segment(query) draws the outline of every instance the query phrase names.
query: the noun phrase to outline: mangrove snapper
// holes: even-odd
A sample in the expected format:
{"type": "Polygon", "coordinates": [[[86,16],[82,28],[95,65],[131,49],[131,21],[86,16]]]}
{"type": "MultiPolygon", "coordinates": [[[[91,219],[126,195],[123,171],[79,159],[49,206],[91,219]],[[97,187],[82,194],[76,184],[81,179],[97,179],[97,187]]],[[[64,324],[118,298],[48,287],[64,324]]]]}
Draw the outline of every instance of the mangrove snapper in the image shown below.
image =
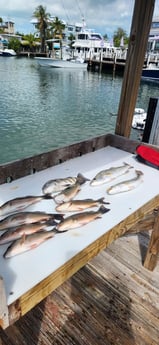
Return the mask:
{"type": "MultiPolygon", "coordinates": [[[[0,237],[0,245],[2,245],[12,241],[14,241],[20,238],[24,235],[29,235],[34,233],[40,231],[44,230],[48,225],[47,226],[47,222],[42,223],[38,222],[39,223],[25,224],[24,224],[20,226],[12,228],[10,228],[3,233],[0,237]]],[[[57,224],[55,222],[51,224],[53,225],[57,224]]]]}
{"type": "Polygon", "coordinates": [[[124,162],[122,166],[115,167],[111,167],[111,168],[100,171],[90,182],[90,185],[93,186],[97,186],[102,184],[107,183],[116,178],[128,172],[128,170],[132,168],[132,166],[127,163],[124,162]]]}
{"type": "Polygon", "coordinates": [[[7,228],[15,227],[24,224],[28,224],[38,222],[43,222],[50,221],[50,223],[56,219],[57,220],[61,220],[63,219],[63,215],[61,214],[51,214],[43,212],[38,212],[38,211],[36,212],[22,212],[13,214],[8,216],[1,220],[0,221],[0,230],[4,230],[7,228]]]}
{"type": "Polygon", "coordinates": [[[90,222],[94,221],[96,219],[101,218],[103,214],[109,211],[111,209],[106,208],[102,205],[97,211],[90,211],[79,213],[77,213],[66,218],[56,225],[55,230],[57,230],[57,232],[70,230],[71,229],[77,228],[87,224],[90,222]]]}
{"type": "Polygon", "coordinates": [[[53,179],[48,181],[43,185],[42,190],[44,194],[50,194],[54,193],[59,192],[68,187],[73,185],[78,182],[80,184],[82,184],[90,180],[86,178],[81,174],[80,173],[76,176],[78,177],[71,177],[61,178],[53,179]]]}
{"type": "Polygon", "coordinates": [[[43,195],[41,196],[31,196],[21,197],[13,199],[10,200],[6,202],[2,205],[0,207],[0,216],[2,216],[13,213],[18,212],[32,205],[41,201],[42,200],[48,199],[52,199],[53,198],[49,195],[43,195]]]}
{"type": "Polygon", "coordinates": [[[107,193],[112,195],[115,194],[116,194],[129,191],[139,186],[142,181],[143,181],[142,179],[143,173],[141,171],[137,170],[135,171],[137,176],[129,180],[124,181],[114,185],[107,189],[107,193]]]}
{"type": "Polygon", "coordinates": [[[77,194],[81,189],[81,185],[78,183],[77,183],[73,185],[64,189],[64,190],[59,193],[54,197],[54,201],[58,204],[72,200],[77,194]]]}
{"type": "Polygon", "coordinates": [[[94,207],[98,207],[101,204],[109,204],[109,202],[105,202],[104,199],[105,198],[101,198],[96,200],[91,199],[77,200],[73,200],[66,202],[63,203],[56,206],[56,211],[59,212],[71,212],[82,211],[86,209],[94,207]]]}
{"type": "Polygon", "coordinates": [[[3,256],[5,257],[3,258],[9,258],[20,254],[35,248],[50,238],[52,238],[54,235],[54,231],[42,231],[29,235],[25,236],[25,235],[20,239],[18,239],[11,244],[7,249],[3,256]]]}

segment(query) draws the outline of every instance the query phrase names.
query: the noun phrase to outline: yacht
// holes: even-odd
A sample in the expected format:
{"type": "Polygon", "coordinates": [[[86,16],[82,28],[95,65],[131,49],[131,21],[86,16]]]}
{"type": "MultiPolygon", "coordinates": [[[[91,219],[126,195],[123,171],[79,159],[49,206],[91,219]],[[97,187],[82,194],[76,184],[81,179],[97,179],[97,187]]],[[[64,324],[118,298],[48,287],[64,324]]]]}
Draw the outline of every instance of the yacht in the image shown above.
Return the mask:
{"type": "Polygon", "coordinates": [[[75,40],[72,46],[74,50],[73,53],[75,57],[80,57],[86,60],[93,58],[95,58],[99,59],[101,53],[105,52],[110,49],[112,48],[110,43],[104,40],[101,34],[91,29],[84,29],[79,32],[78,32],[75,40]]]}

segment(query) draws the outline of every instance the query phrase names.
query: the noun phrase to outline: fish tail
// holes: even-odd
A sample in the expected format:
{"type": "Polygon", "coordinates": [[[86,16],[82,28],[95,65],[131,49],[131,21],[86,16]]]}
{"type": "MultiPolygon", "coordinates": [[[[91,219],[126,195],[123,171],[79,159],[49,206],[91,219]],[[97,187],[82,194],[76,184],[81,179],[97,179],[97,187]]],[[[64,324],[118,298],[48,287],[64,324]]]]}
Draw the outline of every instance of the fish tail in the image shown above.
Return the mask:
{"type": "Polygon", "coordinates": [[[132,169],[133,167],[133,166],[125,162],[123,162],[124,165],[128,167],[130,168],[128,169],[132,169]]]}
{"type": "Polygon", "coordinates": [[[110,211],[111,210],[107,208],[103,205],[101,205],[99,209],[99,213],[100,212],[103,214],[110,211]]]}
{"type": "Polygon", "coordinates": [[[46,221],[45,226],[46,224],[46,228],[48,226],[52,226],[57,225],[57,223],[52,217],[50,220],[46,221]]]}
{"type": "Polygon", "coordinates": [[[135,170],[135,171],[137,175],[137,176],[141,176],[144,175],[142,171],[138,170],[135,170]]]}
{"type": "Polygon", "coordinates": [[[46,194],[42,195],[42,198],[47,200],[48,199],[53,199],[53,196],[50,194],[46,194]]]}
{"type": "Polygon", "coordinates": [[[98,199],[97,202],[99,202],[99,203],[104,205],[105,204],[110,204],[110,202],[108,202],[104,201],[104,197],[102,197],[98,199]]]}
{"type": "Polygon", "coordinates": [[[87,181],[89,181],[91,180],[87,178],[80,173],[78,173],[77,177],[77,181],[79,184],[83,184],[87,181]]]}
{"type": "Polygon", "coordinates": [[[64,215],[65,214],[63,214],[56,213],[52,215],[52,218],[54,218],[61,221],[62,219],[63,221],[64,215]]]}

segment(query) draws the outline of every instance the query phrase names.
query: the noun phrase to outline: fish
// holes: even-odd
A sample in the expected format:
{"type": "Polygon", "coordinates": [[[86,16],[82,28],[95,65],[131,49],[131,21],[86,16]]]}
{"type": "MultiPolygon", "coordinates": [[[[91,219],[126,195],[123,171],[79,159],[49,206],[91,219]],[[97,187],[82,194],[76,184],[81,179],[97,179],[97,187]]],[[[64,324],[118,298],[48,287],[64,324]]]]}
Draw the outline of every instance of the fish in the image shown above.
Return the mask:
{"type": "Polygon", "coordinates": [[[41,201],[42,200],[52,199],[53,198],[49,195],[33,196],[32,195],[30,196],[20,197],[12,199],[6,202],[0,206],[0,216],[2,216],[13,213],[18,212],[32,205],[41,201]]]}
{"type": "Polygon", "coordinates": [[[91,199],[77,200],[71,200],[67,202],[65,202],[56,206],[56,208],[55,208],[57,212],[71,212],[82,211],[86,209],[94,207],[98,207],[101,204],[110,204],[109,202],[105,202],[103,196],[102,198],[95,200],[91,199]]]}
{"type": "Polygon", "coordinates": [[[36,212],[23,212],[12,214],[8,216],[1,220],[0,221],[0,231],[4,231],[7,228],[9,228],[17,226],[24,224],[28,224],[38,222],[43,222],[50,221],[50,224],[56,220],[62,220],[64,215],[62,214],[54,213],[52,214],[38,211],[36,212]]]}
{"type": "MultiPolygon", "coordinates": [[[[42,230],[47,229],[45,228],[51,224],[48,223],[48,225],[46,221],[46,223],[36,222],[38,223],[25,224],[12,228],[7,229],[4,233],[0,235],[0,245],[3,245],[16,240],[20,238],[25,234],[25,235],[29,235],[42,230]]],[[[50,225],[55,225],[57,223],[55,222],[50,225]]]]}
{"type": "Polygon", "coordinates": [[[67,202],[73,199],[81,189],[81,184],[77,183],[73,185],[66,188],[55,196],[54,199],[54,200],[56,204],[60,204],[64,202],[67,202]]]}
{"type": "Polygon", "coordinates": [[[139,171],[140,170],[135,170],[136,174],[136,177],[133,178],[116,184],[112,186],[107,189],[107,193],[111,195],[120,193],[129,191],[138,187],[143,180],[142,178],[143,176],[143,172],[139,171]]]}
{"type": "Polygon", "coordinates": [[[89,179],[85,177],[80,173],[76,176],[78,177],[74,177],[68,176],[70,177],[62,178],[52,179],[48,181],[44,184],[42,188],[42,192],[45,194],[50,194],[58,192],[60,192],[64,189],[68,187],[73,185],[78,182],[81,184],[86,183],[84,182],[89,181],[89,179]]]}
{"type": "Polygon", "coordinates": [[[25,252],[33,249],[37,247],[44,242],[49,239],[53,237],[54,237],[55,234],[53,230],[49,230],[51,231],[43,231],[39,232],[29,235],[25,236],[25,235],[21,238],[14,241],[7,249],[3,255],[4,258],[8,258],[7,259],[25,252]]]}
{"type": "Polygon", "coordinates": [[[107,183],[120,176],[128,172],[129,169],[133,168],[132,166],[127,163],[123,162],[123,164],[122,166],[112,167],[108,169],[103,170],[96,174],[96,176],[90,181],[90,185],[93,186],[97,186],[102,184],[107,183]]]}
{"type": "Polygon", "coordinates": [[[111,210],[107,208],[103,205],[101,205],[99,209],[96,211],[86,211],[81,213],[77,213],[65,218],[65,219],[58,223],[54,229],[58,232],[64,232],[68,230],[80,227],[85,225],[95,220],[96,219],[101,218],[103,214],[111,210]]]}

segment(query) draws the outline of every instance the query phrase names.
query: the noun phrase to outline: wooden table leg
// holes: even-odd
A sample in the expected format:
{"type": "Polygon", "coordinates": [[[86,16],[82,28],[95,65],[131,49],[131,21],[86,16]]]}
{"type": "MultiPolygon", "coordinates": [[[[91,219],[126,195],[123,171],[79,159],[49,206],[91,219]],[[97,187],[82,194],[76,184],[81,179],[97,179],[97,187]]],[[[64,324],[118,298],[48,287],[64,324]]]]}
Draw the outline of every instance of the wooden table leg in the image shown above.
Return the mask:
{"type": "Polygon", "coordinates": [[[158,211],[155,218],[154,227],[152,231],[149,243],[148,248],[145,259],[144,263],[144,267],[148,269],[149,270],[153,271],[156,266],[159,250],[159,211],[158,211]]]}
{"type": "Polygon", "coordinates": [[[5,329],[6,328],[9,326],[8,309],[8,308],[6,300],[6,296],[4,282],[2,277],[0,277],[0,327],[5,329]]]}

